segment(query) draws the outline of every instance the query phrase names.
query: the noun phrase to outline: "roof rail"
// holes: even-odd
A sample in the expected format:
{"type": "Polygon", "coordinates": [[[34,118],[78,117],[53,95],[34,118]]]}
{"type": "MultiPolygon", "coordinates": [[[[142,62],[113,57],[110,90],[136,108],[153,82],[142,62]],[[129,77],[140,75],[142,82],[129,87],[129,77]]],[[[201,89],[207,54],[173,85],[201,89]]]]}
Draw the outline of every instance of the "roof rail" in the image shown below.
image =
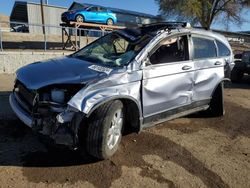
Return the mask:
{"type": "Polygon", "coordinates": [[[175,26],[186,27],[186,26],[191,23],[188,22],[155,22],[157,23],[143,24],[142,23],[142,27],[147,26],[155,26],[159,25],[172,26],[170,25],[175,26]]]}
{"type": "Polygon", "coordinates": [[[141,25],[141,27],[140,28],[146,32],[152,32],[160,30],[168,29],[168,30],[184,28],[189,28],[191,27],[190,23],[186,22],[156,22],[158,23],[145,24],[141,25]]]}
{"type": "Polygon", "coordinates": [[[212,30],[210,28],[206,27],[198,26],[194,26],[194,28],[207,30],[212,30]]]}

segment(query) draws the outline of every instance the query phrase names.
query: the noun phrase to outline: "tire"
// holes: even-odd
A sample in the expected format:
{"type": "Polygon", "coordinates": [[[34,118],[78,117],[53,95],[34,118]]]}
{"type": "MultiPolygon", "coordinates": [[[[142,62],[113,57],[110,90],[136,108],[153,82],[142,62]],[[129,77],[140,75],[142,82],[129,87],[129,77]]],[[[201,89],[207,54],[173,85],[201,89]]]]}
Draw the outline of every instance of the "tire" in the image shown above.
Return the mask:
{"type": "Polygon", "coordinates": [[[99,159],[105,159],[109,158],[117,151],[122,135],[122,130],[124,122],[124,111],[122,102],[118,100],[114,100],[116,101],[109,102],[103,105],[93,112],[89,120],[88,124],[86,149],[89,154],[99,159]]]}
{"type": "Polygon", "coordinates": [[[237,69],[233,69],[231,73],[231,81],[234,82],[240,82],[244,74],[244,73],[237,69]]]}
{"type": "Polygon", "coordinates": [[[113,19],[109,18],[106,22],[107,25],[113,25],[114,23],[113,19]]]}
{"type": "Polygon", "coordinates": [[[83,23],[85,20],[83,16],[79,14],[78,14],[75,19],[75,21],[79,23],[83,23]]]}
{"type": "Polygon", "coordinates": [[[219,84],[213,94],[212,99],[211,99],[209,108],[206,112],[207,115],[211,117],[219,117],[224,115],[225,114],[224,105],[223,90],[224,92],[224,84],[223,82],[219,84]]]}

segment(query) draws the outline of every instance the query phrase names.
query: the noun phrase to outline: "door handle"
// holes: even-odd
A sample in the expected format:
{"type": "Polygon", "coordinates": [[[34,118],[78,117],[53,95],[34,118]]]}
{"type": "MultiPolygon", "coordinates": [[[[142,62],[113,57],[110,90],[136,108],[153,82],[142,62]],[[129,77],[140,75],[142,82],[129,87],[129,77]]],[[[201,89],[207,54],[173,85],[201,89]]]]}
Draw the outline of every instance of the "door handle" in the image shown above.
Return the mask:
{"type": "Polygon", "coordinates": [[[218,61],[217,62],[216,61],[214,65],[221,65],[223,63],[218,61]]]}
{"type": "Polygon", "coordinates": [[[192,68],[191,66],[186,65],[182,67],[182,70],[188,70],[192,68]]]}

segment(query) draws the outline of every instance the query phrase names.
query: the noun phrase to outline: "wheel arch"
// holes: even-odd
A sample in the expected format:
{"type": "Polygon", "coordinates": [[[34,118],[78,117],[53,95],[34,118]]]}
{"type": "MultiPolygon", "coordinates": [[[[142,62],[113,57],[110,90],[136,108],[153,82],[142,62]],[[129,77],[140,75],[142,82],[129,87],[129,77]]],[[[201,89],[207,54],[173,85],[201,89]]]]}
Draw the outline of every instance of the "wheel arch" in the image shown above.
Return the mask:
{"type": "Polygon", "coordinates": [[[224,115],[225,114],[224,103],[224,81],[228,79],[222,79],[216,86],[213,91],[211,97],[211,99],[209,103],[209,108],[205,111],[207,116],[212,117],[219,117],[224,115]]]}
{"type": "Polygon", "coordinates": [[[114,18],[110,17],[108,17],[106,21],[106,24],[110,18],[113,22],[114,25],[115,23],[115,22],[114,18]]]}
{"type": "Polygon", "coordinates": [[[219,86],[220,84],[225,82],[226,81],[230,81],[230,79],[226,78],[224,78],[220,80],[216,85],[213,90],[211,94],[211,99],[212,97],[216,91],[216,90],[219,86]]]}
{"type": "Polygon", "coordinates": [[[82,16],[85,21],[85,16],[81,13],[78,12],[77,15],[76,13],[74,19],[75,21],[78,15],[82,16]]]}
{"type": "Polygon", "coordinates": [[[138,132],[141,130],[142,118],[142,111],[140,103],[133,98],[129,96],[113,96],[115,97],[110,97],[105,99],[92,107],[86,115],[86,118],[89,118],[94,111],[106,103],[116,100],[120,100],[123,104],[125,108],[125,112],[127,115],[125,128],[125,132],[129,131],[138,132]],[[130,113],[127,112],[129,111],[130,113]]]}

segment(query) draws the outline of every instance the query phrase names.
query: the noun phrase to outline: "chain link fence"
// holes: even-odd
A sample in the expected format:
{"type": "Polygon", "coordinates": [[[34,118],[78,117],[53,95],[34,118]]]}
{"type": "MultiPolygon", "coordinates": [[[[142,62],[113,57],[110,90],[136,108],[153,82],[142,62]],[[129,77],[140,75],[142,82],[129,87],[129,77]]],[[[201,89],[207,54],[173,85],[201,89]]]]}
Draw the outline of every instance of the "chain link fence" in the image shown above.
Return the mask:
{"type": "Polygon", "coordinates": [[[90,43],[96,39],[110,32],[111,31],[104,31],[93,28],[83,28],[71,27],[48,25],[31,24],[19,22],[0,22],[0,50],[2,51],[11,49],[15,49],[15,50],[19,49],[23,50],[27,49],[38,50],[45,50],[43,51],[52,50],[77,50],[81,48],[90,43]]]}

